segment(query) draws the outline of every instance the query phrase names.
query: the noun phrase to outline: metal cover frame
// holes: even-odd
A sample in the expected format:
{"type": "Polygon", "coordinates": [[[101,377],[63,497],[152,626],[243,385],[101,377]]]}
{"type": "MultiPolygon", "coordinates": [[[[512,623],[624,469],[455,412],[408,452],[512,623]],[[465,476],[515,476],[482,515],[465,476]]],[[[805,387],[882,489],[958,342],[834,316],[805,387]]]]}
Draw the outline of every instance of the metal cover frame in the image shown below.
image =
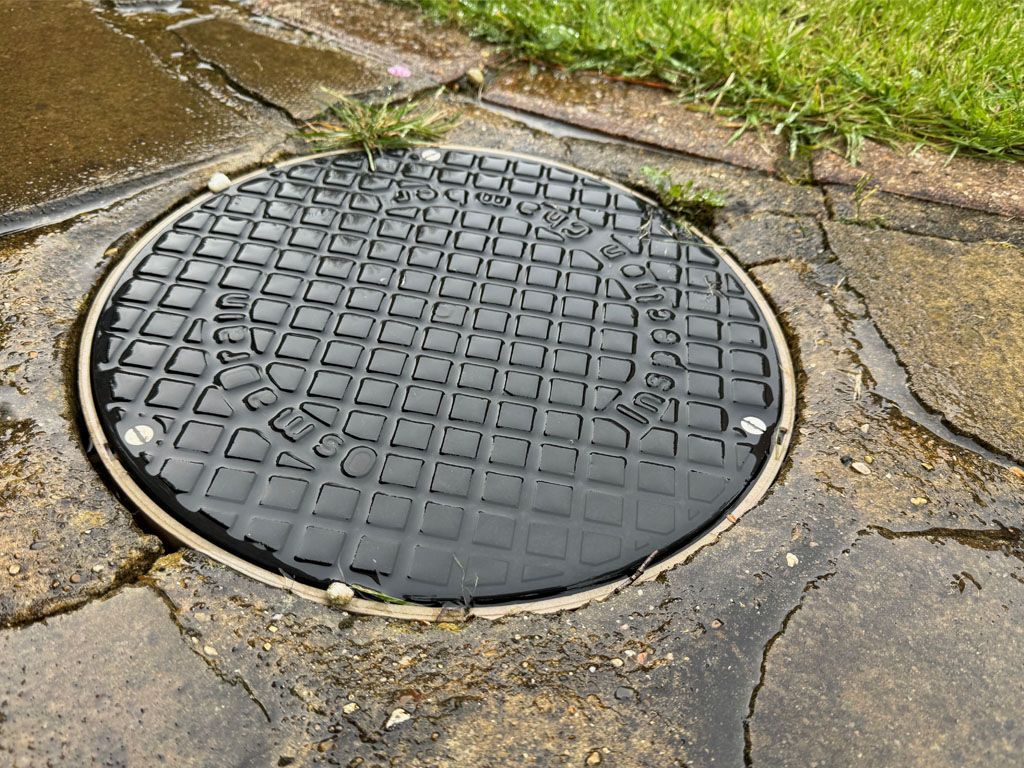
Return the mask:
{"type": "MultiPolygon", "coordinates": [[[[793,365],[786,339],[772,309],[756,283],[726,251],[690,224],[688,228],[734,271],[760,309],[778,352],[782,399],[775,446],[761,470],[726,516],[688,545],[632,576],[581,591],[543,599],[457,609],[411,604],[392,604],[356,596],[344,605],[345,610],[361,614],[427,621],[466,616],[494,619],[521,612],[547,613],[576,608],[592,601],[604,600],[633,584],[641,584],[689,560],[696,552],[713,543],[764,497],[780,471],[790,443],[795,419],[796,387],[793,365]]],[[[326,591],[256,565],[216,545],[190,529],[153,501],[131,476],[107,441],[93,398],[91,375],[91,348],[99,317],[117,282],[139,252],[168,226],[186,213],[201,206],[216,193],[206,191],[153,224],[109,272],[93,298],[79,341],[77,383],[85,426],[97,456],[117,486],[138,509],[164,535],[258,581],[322,604],[331,604],[326,591]]],[[[481,147],[448,144],[432,147],[441,150],[459,150],[488,153],[515,159],[536,160],[598,181],[659,208],[660,203],[620,183],[563,163],[536,156],[481,147]]],[[[351,149],[297,157],[254,170],[231,180],[233,185],[273,170],[283,169],[319,158],[353,153],[351,149]]]]}

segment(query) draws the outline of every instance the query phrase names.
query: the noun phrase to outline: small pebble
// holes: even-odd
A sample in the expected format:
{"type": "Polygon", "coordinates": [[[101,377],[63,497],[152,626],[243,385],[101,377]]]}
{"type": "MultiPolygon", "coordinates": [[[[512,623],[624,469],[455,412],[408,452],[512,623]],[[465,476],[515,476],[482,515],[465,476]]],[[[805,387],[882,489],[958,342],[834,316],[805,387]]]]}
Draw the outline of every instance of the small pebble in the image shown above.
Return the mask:
{"type": "Polygon", "coordinates": [[[404,709],[400,707],[393,710],[384,726],[388,731],[412,718],[411,714],[404,709]]]}
{"type": "Polygon", "coordinates": [[[792,568],[798,565],[799,561],[798,557],[792,553],[787,553],[786,560],[788,567],[792,568]]]}
{"type": "Polygon", "coordinates": [[[625,686],[616,687],[614,694],[614,699],[621,701],[631,701],[637,699],[637,694],[636,690],[625,686]]]}
{"type": "Polygon", "coordinates": [[[855,471],[863,475],[871,475],[871,469],[865,463],[861,462],[854,462],[849,466],[855,471]]]}
{"type": "Polygon", "coordinates": [[[330,604],[335,606],[348,604],[354,597],[354,591],[344,583],[338,582],[332,582],[326,591],[327,598],[330,604]]]}
{"type": "Polygon", "coordinates": [[[272,633],[276,633],[278,630],[278,626],[272,624],[268,626],[268,630],[272,633]]]}
{"type": "Polygon", "coordinates": [[[723,626],[723,622],[719,619],[715,619],[711,621],[710,625],[712,629],[719,629],[723,626]]]}
{"type": "Polygon", "coordinates": [[[359,709],[359,705],[354,702],[349,702],[343,706],[342,711],[346,714],[351,714],[359,709]]]}
{"type": "Polygon", "coordinates": [[[485,77],[483,70],[479,68],[471,68],[465,73],[470,82],[476,85],[482,85],[484,81],[485,77]]]}
{"type": "Polygon", "coordinates": [[[594,766],[599,765],[602,761],[601,757],[600,752],[595,750],[590,753],[586,760],[586,764],[590,766],[594,766]]]}
{"type": "Polygon", "coordinates": [[[272,647],[271,643],[267,642],[265,642],[262,647],[264,651],[269,651],[273,648],[272,647]]]}
{"type": "Polygon", "coordinates": [[[21,570],[21,566],[17,564],[12,564],[8,569],[8,573],[11,575],[17,575],[21,570]]]}
{"type": "Polygon", "coordinates": [[[210,192],[217,193],[222,191],[230,187],[232,182],[228,176],[222,173],[218,172],[212,175],[208,181],[207,187],[210,192]]]}
{"type": "Polygon", "coordinates": [[[204,645],[203,652],[208,656],[217,656],[218,654],[215,648],[209,645],[204,645]]]}
{"type": "Polygon", "coordinates": [[[81,578],[80,574],[76,573],[69,578],[70,582],[76,584],[80,582],[81,578]]]}
{"type": "Polygon", "coordinates": [[[923,497],[911,497],[911,503],[915,506],[921,506],[927,504],[928,502],[927,498],[923,497]]]}
{"type": "Polygon", "coordinates": [[[619,658],[614,658],[610,660],[611,665],[616,668],[620,668],[624,665],[624,661],[619,658]]]}
{"type": "Polygon", "coordinates": [[[101,564],[97,564],[92,567],[92,571],[95,573],[99,573],[103,571],[105,567],[101,564]]]}

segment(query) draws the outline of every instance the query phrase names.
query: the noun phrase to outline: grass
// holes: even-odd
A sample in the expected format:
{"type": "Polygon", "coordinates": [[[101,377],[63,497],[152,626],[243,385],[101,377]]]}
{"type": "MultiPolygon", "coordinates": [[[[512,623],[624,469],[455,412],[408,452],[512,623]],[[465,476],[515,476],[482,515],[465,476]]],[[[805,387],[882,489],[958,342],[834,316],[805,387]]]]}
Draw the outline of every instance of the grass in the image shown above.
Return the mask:
{"type": "Polygon", "coordinates": [[[671,175],[666,171],[643,165],[640,170],[647,184],[664,208],[674,215],[699,227],[710,229],[713,224],[715,210],[724,206],[726,202],[723,193],[717,190],[698,188],[693,180],[682,182],[673,181],[671,175]]]}
{"type": "Polygon", "coordinates": [[[323,119],[306,124],[299,133],[315,151],[325,151],[359,146],[366,153],[371,169],[375,167],[372,153],[374,149],[385,150],[433,144],[442,139],[458,123],[458,118],[439,101],[440,90],[433,97],[414,101],[366,103],[328,91],[335,100],[328,108],[323,119]]]}
{"type": "Polygon", "coordinates": [[[1024,4],[1017,0],[558,0],[404,0],[441,19],[456,21],[486,40],[508,46],[522,56],[571,69],[597,70],[627,78],[656,81],[677,91],[687,103],[738,119],[744,127],[765,126],[789,138],[791,152],[844,140],[847,153],[854,160],[864,139],[930,145],[943,150],[1007,158],[1024,158],[1024,4]]]}

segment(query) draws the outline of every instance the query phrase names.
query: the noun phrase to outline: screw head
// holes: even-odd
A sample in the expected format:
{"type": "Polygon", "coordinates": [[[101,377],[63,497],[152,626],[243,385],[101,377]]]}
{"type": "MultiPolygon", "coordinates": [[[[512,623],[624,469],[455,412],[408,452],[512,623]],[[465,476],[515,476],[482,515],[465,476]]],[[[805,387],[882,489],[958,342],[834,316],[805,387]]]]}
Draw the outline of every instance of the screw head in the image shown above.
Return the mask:
{"type": "Polygon", "coordinates": [[[755,436],[763,434],[767,430],[767,426],[763,420],[754,416],[748,416],[741,420],[740,425],[744,432],[750,435],[755,436]]]}
{"type": "Polygon", "coordinates": [[[153,438],[155,434],[153,428],[147,425],[143,424],[130,427],[123,433],[124,441],[131,446],[140,446],[149,443],[153,438]]]}

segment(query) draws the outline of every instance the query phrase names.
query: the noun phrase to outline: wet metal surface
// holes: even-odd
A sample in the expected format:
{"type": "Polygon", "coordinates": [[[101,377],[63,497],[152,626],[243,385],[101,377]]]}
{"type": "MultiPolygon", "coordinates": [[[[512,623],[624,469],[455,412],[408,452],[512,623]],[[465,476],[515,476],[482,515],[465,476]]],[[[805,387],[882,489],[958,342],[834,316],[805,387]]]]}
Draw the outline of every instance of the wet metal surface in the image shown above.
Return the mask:
{"type": "Polygon", "coordinates": [[[618,187],[526,157],[431,149],[380,156],[373,171],[362,152],[330,156],[257,175],[183,213],[151,236],[113,283],[91,342],[92,393],[107,438],[137,484],[171,515],[235,555],[319,587],[339,581],[415,602],[472,604],[551,595],[616,579],[683,546],[734,508],[775,451],[784,395],[776,341],[755,295],[725,260],[662,213],[618,187]]]}

